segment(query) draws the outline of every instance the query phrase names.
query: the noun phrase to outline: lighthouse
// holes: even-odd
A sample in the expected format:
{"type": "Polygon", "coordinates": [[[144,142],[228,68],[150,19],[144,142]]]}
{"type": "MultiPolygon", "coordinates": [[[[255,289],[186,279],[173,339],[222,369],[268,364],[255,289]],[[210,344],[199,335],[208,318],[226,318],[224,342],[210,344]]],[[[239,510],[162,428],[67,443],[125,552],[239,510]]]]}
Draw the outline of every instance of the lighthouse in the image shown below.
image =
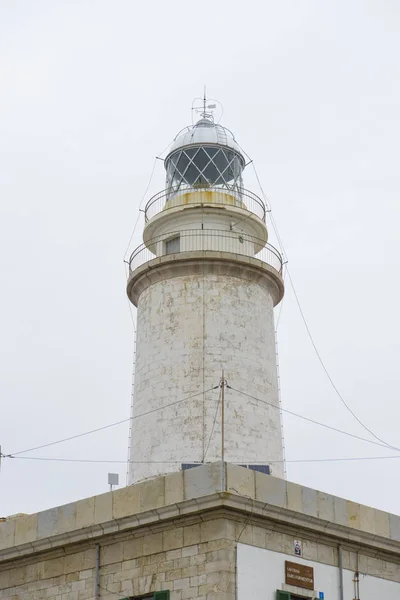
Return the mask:
{"type": "Polygon", "coordinates": [[[193,467],[198,464],[224,460],[279,477],[284,477],[283,447],[277,369],[274,318],[274,307],[283,299],[282,259],[280,253],[268,243],[267,214],[264,202],[244,185],[245,157],[232,132],[214,121],[213,116],[205,107],[199,120],[179,133],[174,140],[164,161],[166,176],[165,189],[147,201],[142,242],[129,259],[128,298],[137,308],[136,356],[130,444],[129,483],[135,483],[165,473],[193,467]]]}

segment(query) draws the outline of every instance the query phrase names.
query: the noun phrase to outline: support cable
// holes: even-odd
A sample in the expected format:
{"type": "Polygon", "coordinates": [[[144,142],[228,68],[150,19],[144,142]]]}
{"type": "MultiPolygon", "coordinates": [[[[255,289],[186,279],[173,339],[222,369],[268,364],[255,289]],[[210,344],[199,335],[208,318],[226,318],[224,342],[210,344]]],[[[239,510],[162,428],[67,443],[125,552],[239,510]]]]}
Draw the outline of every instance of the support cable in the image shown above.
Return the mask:
{"type": "MultiPolygon", "coordinates": [[[[231,390],[276,409],[311,423],[347,436],[362,441],[387,449],[386,445],[351,433],[304,416],[261,399],[233,387],[227,384],[226,387],[231,390]]],[[[1,458],[26,458],[32,460],[65,460],[63,459],[56,459],[36,457],[23,457],[19,455],[68,441],[94,433],[130,421],[131,417],[105,426],[73,436],[24,450],[9,454],[1,453],[1,458]]],[[[199,392],[193,395],[135,416],[132,420],[178,404],[182,402],[187,401],[202,394],[204,392],[199,392]]],[[[400,456],[391,456],[387,457],[371,457],[371,459],[388,458],[400,458],[400,456]]],[[[368,456],[355,459],[348,459],[349,460],[369,460],[368,456]]],[[[207,393],[220,387],[220,384],[207,390],[207,393]]],[[[321,462],[325,459],[315,459],[316,460],[306,462],[321,462]]],[[[64,459],[77,462],[81,459],[64,459]]],[[[346,459],[326,459],[329,460],[348,460],[346,459]]],[[[99,461],[102,462],[112,462],[110,461],[99,461]]],[[[119,462],[126,464],[126,461],[119,462]]],[[[297,462],[288,460],[287,462],[297,462]]],[[[197,461],[187,461],[191,463],[197,461]]]]}
{"type": "Polygon", "coordinates": [[[154,174],[157,162],[157,160],[160,160],[160,156],[166,151],[172,142],[169,142],[167,146],[155,157],[148,183],[139,203],[138,215],[132,232],[127,246],[124,255],[124,262],[125,260],[131,243],[136,230],[137,225],[140,217],[141,212],[141,207],[145,199],[153,179],[154,174]]]}
{"type": "MultiPolygon", "coordinates": [[[[89,435],[118,425],[139,418],[184,402],[203,394],[203,390],[192,395],[170,403],[166,405],[155,408],[140,414],[88,431],[55,441],[44,444],[31,448],[8,454],[2,454],[2,458],[13,458],[18,455],[44,448],[89,435]]],[[[218,385],[208,389],[205,393],[218,388],[218,385]]]]}
{"type": "Polygon", "coordinates": [[[388,449],[388,447],[386,444],[371,440],[351,433],[329,425],[304,416],[266,401],[258,398],[247,393],[227,385],[227,388],[245,396],[267,405],[275,409],[286,413],[306,421],[325,428],[362,441],[388,449]]]}
{"type": "Polygon", "coordinates": [[[131,419],[129,427],[129,441],[127,459],[126,484],[128,483],[129,475],[129,464],[131,456],[132,444],[132,436],[133,424],[132,420],[134,407],[134,386],[135,382],[136,362],[136,328],[134,323],[134,339],[133,346],[134,344],[133,353],[132,375],[131,384],[131,404],[130,411],[131,419]]]}
{"type": "Polygon", "coordinates": [[[218,399],[215,413],[212,427],[208,442],[207,447],[204,454],[203,462],[205,462],[206,457],[210,444],[213,434],[219,409],[220,404],[221,400],[221,393],[222,389],[223,388],[219,387],[219,395],[218,399]]]}
{"type": "Polygon", "coordinates": [[[304,324],[310,340],[322,368],[335,392],[345,407],[359,424],[374,438],[390,449],[400,451],[400,449],[390,444],[375,434],[371,429],[367,427],[355,413],[344,399],[332,378],[322,358],[316,345],[303,312],[289,269],[287,269],[288,276],[294,295],[297,304],[304,324]]]}
{"type": "MultiPolygon", "coordinates": [[[[312,335],[303,311],[288,266],[286,272],[290,282],[300,314],[306,329],[307,333],[320,364],[336,394],[342,403],[348,411],[359,424],[365,430],[374,438],[388,448],[394,450],[400,451],[400,448],[397,447],[390,444],[378,436],[369,428],[362,421],[351,408],[338,389],[326,366],[318,349],[312,335]]],[[[253,169],[265,202],[270,212],[270,219],[285,262],[287,262],[287,255],[284,248],[283,242],[280,236],[276,223],[272,214],[272,209],[268,198],[263,188],[253,161],[252,163],[253,169]]]]}
{"type": "MultiPolygon", "coordinates": [[[[309,459],[279,460],[274,460],[266,459],[262,461],[252,461],[253,464],[278,463],[317,463],[340,462],[350,462],[386,460],[400,459],[400,453],[399,455],[379,456],[338,457],[330,457],[318,459],[309,459]]],[[[91,464],[126,464],[126,460],[88,459],[78,459],[59,457],[60,458],[44,457],[22,456],[14,456],[14,460],[26,460],[52,462],[86,463],[91,464]]],[[[129,461],[133,464],[180,464],[184,462],[200,466],[204,463],[192,460],[178,461],[162,461],[149,460],[145,461],[129,461]]],[[[235,461],[232,464],[242,465],[244,463],[235,461]]],[[[9,458],[7,455],[5,458],[9,458]]]]}
{"type": "MultiPolygon", "coordinates": [[[[10,457],[16,460],[33,460],[55,462],[91,463],[106,464],[126,464],[127,461],[102,459],[76,459],[68,458],[60,457],[62,458],[44,457],[22,456],[12,456],[10,457]]],[[[128,464],[180,464],[183,462],[188,462],[201,465],[202,463],[198,461],[187,461],[159,460],[161,461],[153,460],[130,460],[128,464]]]]}
{"type": "Polygon", "coordinates": [[[137,218],[124,254],[124,260],[125,262],[131,243],[133,238],[139,221],[141,213],[141,207],[144,200],[150,187],[153,177],[155,170],[155,169],[157,162],[157,158],[155,158],[153,164],[149,180],[146,188],[141,198],[139,206],[137,218]]]}
{"type": "MultiPolygon", "coordinates": [[[[281,316],[283,306],[285,298],[285,296],[284,295],[280,303],[279,310],[275,326],[275,332],[277,335],[277,332],[281,316]]],[[[287,264],[286,262],[283,266],[282,277],[283,283],[285,284],[286,273],[287,271],[287,264]]]]}

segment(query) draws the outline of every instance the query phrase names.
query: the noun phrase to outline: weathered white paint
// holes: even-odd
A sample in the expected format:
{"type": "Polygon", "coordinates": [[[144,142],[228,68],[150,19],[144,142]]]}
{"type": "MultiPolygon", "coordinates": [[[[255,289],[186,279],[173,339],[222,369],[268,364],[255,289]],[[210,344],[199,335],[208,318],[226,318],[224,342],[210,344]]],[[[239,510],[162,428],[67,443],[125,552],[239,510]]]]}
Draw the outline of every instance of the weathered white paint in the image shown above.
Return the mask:
{"type": "MultiPolygon", "coordinates": [[[[315,591],[324,593],[325,600],[340,600],[339,589],[339,568],[291,555],[263,549],[239,543],[237,550],[237,572],[238,600],[246,600],[262,598],[266,600],[276,600],[276,591],[285,589],[290,591],[289,587],[285,586],[285,560],[286,560],[314,567],[315,591]]],[[[386,598],[400,598],[400,583],[377,577],[360,574],[360,599],[365,600],[382,600],[386,598]]],[[[354,596],[353,572],[345,569],[343,573],[344,579],[344,600],[351,600],[354,596]]],[[[305,590],[298,590],[299,595],[308,596],[309,592],[305,590]]],[[[311,598],[319,598],[314,593],[311,598]]]]}
{"type": "Polygon", "coordinates": [[[146,226],[143,237],[146,244],[154,238],[160,236],[164,235],[169,232],[173,232],[193,229],[198,230],[202,228],[209,230],[224,230],[233,234],[244,233],[261,240],[266,244],[268,237],[267,230],[264,223],[257,217],[241,209],[229,206],[225,207],[205,207],[201,209],[192,206],[184,207],[167,210],[156,215],[146,226]]]}
{"type": "MultiPolygon", "coordinates": [[[[186,274],[155,282],[140,294],[138,305],[137,343],[135,382],[134,417],[219,385],[222,368],[229,385],[278,406],[278,397],[273,308],[273,300],[269,289],[256,282],[220,273],[203,272],[200,263],[186,274]]],[[[219,409],[214,429],[211,437],[219,394],[219,388],[166,409],[158,410],[132,421],[131,460],[150,462],[131,465],[130,478],[131,483],[162,473],[179,469],[182,462],[202,461],[210,439],[205,461],[212,461],[221,459],[221,414],[219,409]],[[175,461],[170,463],[151,461],[175,461]]],[[[271,463],[272,474],[283,477],[283,465],[283,461],[280,416],[279,410],[245,397],[227,388],[225,418],[225,459],[230,462],[251,463],[258,462],[271,463]]]]}
{"type": "MultiPolygon", "coordinates": [[[[225,146],[234,150],[242,156],[242,151],[233,134],[230,130],[220,125],[210,121],[208,118],[202,118],[194,125],[185,128],[175,138],[169,149],[169,154],[181,148],[195,144],[209,144],[225,146]]],[[[244,156],[242,157],[243,165],[245,162],[244,156]]]]}
{"type": "Polygon", "coordinates": [[[149,248],[153,253],[155,257],[163,256],[167,254],[166,247],[167,241],[179,237],[179,252],[184,252],[201,250],[205,250],[236,253],[252,257],[257,257],[257,253],[264,247],[263,242],[259,243],[258,240],[241,233],[233,232],[228,229],[225,230],[213,228],[206,229],[199,226],[196,230],[195,228],[181,230],[176,229],[174,232],[167,232],[163,235],[158,237],[155,242],[149,244],[149,248]]]}
{"type": "Polygon", "coordinates": [[[273,307],[283,297],[283,283],[276,269],[280,269],[280,258],[266,249],[267,258],[271,253],[271,270],[262,252],[268,238],[261,204],[251,193],[238,194],[228,189],[185,189],[162,204],[156,199],[152,218],[146,224],[143,235],[144,244],[131,264],[134,271],[128,283],[128,295],[137,308],[136,356],[131,444],[129,482],[134,483],[153,476],[180,469],[182,463],[221,460],[221,444],[220,381],[222,370],[229,385],[270,404],[265,404],[244,396],[231,389],[226,389],[225,432],[225,460],[242,464],[269,464],[273,475],[283,477],[284,471],[277,374],[273,307]],[[167,254],[167,241],[180,231],[179,249],[167,254]],[[258,209],[258,216],[250,211],[258,209]]]}

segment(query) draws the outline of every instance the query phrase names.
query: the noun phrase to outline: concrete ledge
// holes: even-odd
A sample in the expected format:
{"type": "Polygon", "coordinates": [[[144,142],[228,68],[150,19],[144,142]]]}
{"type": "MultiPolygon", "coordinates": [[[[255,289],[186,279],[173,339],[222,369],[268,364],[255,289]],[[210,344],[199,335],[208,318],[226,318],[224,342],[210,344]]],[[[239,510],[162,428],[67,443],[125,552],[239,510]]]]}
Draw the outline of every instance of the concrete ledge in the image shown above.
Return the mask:
{"type": "Polygon", "coordinates": [[[400,554],[400,517],[352,502],[231,464],[212,463],[181,472],[173,473],[121,489],[35,514],[21,517],[0,523],[0,562],[107,535],[112,535],[150,525],[159,525],[164,522],[219,509],[244,512],[252,516],[282,524],[287,527],[300,527],[316,534],[342,538],[351,543],[373,547],[377,550],[400,554]]]}
{"type": "Polygon", "coordinates": [[[136,306],[141,293],[151,285],[159,281],[190,274],[210,274],[229,275],[257,283],[270,291],[275,306],[280,302],[284,294],[284,284],[281,275],[275,268],[260,260],[252,257],[233,253],[206,250],[208,251],[193,251],[176,253],[155,258],[147,262],[133,271],[128,279],[127,288],[127,294],[132,303],[136,306]]]}
{"type": "Polygon", "coordinates": [[[250,221],[253,229],[255,231],[254,236],[267,242],[268,235],[267,234],[265,222],[262,218],[247,208],[237,206],[227,203],[220,203],[211,201],[205,202],[191,202],[187,204],[179,204],[171,208],[161,210],[147,221],[143,233],[143,239],[145,243],[156,237],[161,222],[164,226],[169,223],[173,227],[178,215],[180,217],[184,214],[190,214],[192,220],[198,218],[199,212],[201,215],[208,214],[222,214],[229,217],[231,222],[250,221]]]}

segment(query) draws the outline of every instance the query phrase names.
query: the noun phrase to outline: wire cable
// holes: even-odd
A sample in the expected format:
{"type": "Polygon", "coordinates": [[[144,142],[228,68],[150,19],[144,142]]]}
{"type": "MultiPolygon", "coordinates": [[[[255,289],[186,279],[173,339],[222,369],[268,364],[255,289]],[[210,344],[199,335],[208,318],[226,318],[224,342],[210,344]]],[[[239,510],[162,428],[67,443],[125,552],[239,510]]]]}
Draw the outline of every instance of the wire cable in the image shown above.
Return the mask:
{"type": "MultiPolygon", "coordinates": [[[[140,209],[139,208],[137,218],[133,229],[127,246],[124,255],[124,261],[125,261],[134,235],[141,215],[140,209]]],[[[155,160],[152,173],[153,173],[155,168],[156,162],[156,158],[155,160]]],[[[150,181],[149,184],[150,186],[150,181]]],[[[146,192],[147,194],[147,189],[146,192]]]]}
{"type": "Polygon", "coordinates": [[[217,405],[214,417],[214,419],[211,431],[208,442],[207,447],[204,454],[203,462],[205,462],[206,457],[210,444],[214,430],[218,413],[221,400],[222,390],[221,385],[220,387],[219,396],[218,398],[217,405]]]}
{"type": "MultiPolygon", "coordinates": [[[[316,463],[339,462],[349,462],[368,461],[400,459],[400,453],[399,455],[379,456],[339,457],[332,457],[317,459],[303,459],[285,460],[289,463],[316,463]]],[[[94,459],[80,459],[22,456],[9,457],[16,460],[27,460],[51,462],[64,462],[77,463],[100,464],[126,464],[126,461],[122,460],[94,459]]],[[[189,460],[169,461],[159,461],[150,460],[146,461],[129,461],[129,463],[136,464],[176,464],[187,463],[194,464],[201,466],[203,462],[189,460]]],[[[281,463],[286,462],[283,460],[274,460],[266,459],[263,461],[252,461],[252,464],[281,463]]],[[[234,462],[233,464],[243,465],[243,462],[234,462]]],[[[5,458],[9,458],[7,455],[5,458]]]]}
{"type": "MultiPolygon", "coordinates": [[[[388,448],[393,450],[400,451],[398,447],[394,446],[378,436],[369,428],[361,420],[350,407],[338,389],[326,366],[318,349],[312,335],[303,311],[288,266],[286,270],[295,298],[299,311],[315,353],[330,383],[339,399],[348,411],[359,424],[365,430],[374,438],[383,444],[388,448]]],[[[275,221],[273,216],[270,202],[263,188],[253,160],[252,165],[256,178],[270,214],[270,219],[276,236],[285,262],[287,262],[287,255],[275,221]]]]}
{"type": "MultiPolygon", "coordinates": [[[[50,460],[66,462],[120,462],[126,465],[126,461],[96,461],[81,459],[57,459],[41,457],[23,457],[19,455],[58,444],[91,434],[130,421],[131,418],[127,418],[96,429],[85,432],[59,440],[24,450],[8,454],[1,453],[1,458],[19,458],[33,460],[50,460]]],[[[351,433],[304,416],[261,399],[233,387],[227,384],[227,389],[229,389],[268,406],[311,423],[361,441],[388,449],[386,445],[374,441],[351,433]]],[[[371,460],[400,458],[400,456],[389,456],[387,457],[360,457],[344,459],[319,459],[301,460],[297,461],[289,460],[286,462],[317,462],[341,460],[371,460]]],[[[184,401],[187,401],[202,394],[204,392],[199,392],[191,396],[185,398],[134,416],[132,420],[178,404],[184,401]]],[[[218,411],[216,409],[213,426],[214,429],[218,411]]],[[[219,387],[219,385],[206,390],[207,393],[219,387]]],[[[132,462],[142,462],[146,463],[152,461],[129,461],[132,462]]],[[[217,403],[220,404],[220,397],[217,403]]],[[[196,461],[186,461],[189,462],[198,462],[196,461]]]]}
{"type": "MultiPolygon", "coordinates": [[[[146,188],[140,200],[137,218],[126,249],[124,254],[125,276],[127,280],[129,276],[129,268],[126,259],[129,249],[137,227],[140,218],[141,212],[141,207],[149,189],[154,175],[156,165],[158,160],[160,160],[160,156],[165,152],[172,142],[170,142],[155,158],[149,180],[146,188]]],[[[135,323],[130,302],[128,298],[128,305],[131,318],[134,329],[135,329],[135,323]]]]}
{"type": "MultiPolygon", "coordinates": [[[[241,530],[236,540],[237,545],[240,541],[241,537],[250,521],[253,517],[254,513],[254,498],[249,497],[247,498],[251,499],[252,504],[251,511],[249,515],[245,521],[241,530]]],[[[267,505],[267,503],[266,503],[263,508],[262,510],[264,510],[267,505]]]]}
{"type": "Polygon", "coordinates": [[[251,163],[259,186],[264,199],[269,217],[272,225],[285,262],[287,262],[287,257],[282,239],[280,235],[275,221],[272,212],[272,207],[269,198],[264,190],[259,177],[253,160],[251,163]]]}
{"type": "MultiPolygon", "coordinates": [[[[325,462],[323,463],[332,462],[356,461],[378,460],[395,459],[399,459],[400,455],[396,455],[392,456],[385,456],[363,457],[349,457],[335,458],[313,459],[303,459],[291,460],[287,462],[294,463],[311,463],[325,462]]],[[[277,462],[275,461],[269,461],[272,462],[277,462]]]]}
{"type": "MultiPolygon", "coordinates": [[[[400,455],[394,455],[390,456],[352,457],[339,457],[316,459],[304,459],[286,460],[286,462],[293,463],[316,463],[339,462],[364,461],[373,460],[400,459],[400,455]]],[[[264,465],[267,463],[272,463],[276,464],[285,462],[285,460],[274,460],[266,459],[263,461],[252,461],[252,464],[256,465],[259,464],[264,465]]],[[[236,463],[235,464],[241,465],[244,463],[236,463]]]]}
{"type": "MultiPolygon", "coordinates": [[[[131,303],[128,297],[126,297],[128,305],[128,307],[132,323],[134,331],[135,335],[136,333],[136,327],[135,320],[133,315],[131,303]]],[[[128,273],[126,273],[127,279],[128,277],[128,273]]]]}
{"type": "Polygon", "coordinates": [[[266,401],[262,400],[228,385],[227,384],[227,388],[262,403],[267,405],[275,409],[286,413],[306,421],[325,428],[362,441],[388,449],[387,445],[353,434],[326,424],[304,416],[266,401]]]}
{"type": "Polygon", "coordinates": [[[139,204],[139,208],[137,218],[132,232],[127,246],[124,255],[124,259],[125,261],[127,255],[134,235],[140,218],[141,212],[140,210],[143,202],[147,194],[153,179],[154,174],[157,162],[157,157],[155,157],[152,168],[150,176],[145,190],[142,196],[139,204]]]}
{"type": "Polygon", "coordinates": [[[199,392],[188,397],[175,401],[163,406],[155,408],[140,414],[88,431],[65,438],[20,451],[7,454],[2,454],[2,458],[12,458],[18,455],[44,448],[89,435],[127,422],[153,413],[189,400],[217,388],[219,386],[214,386],[208,390],[199,392]]]}
{"type": "Polygon", "coordinates": [[[9,454],[4,454],[3,457],[6,458],[13,458],[18,455],[23,454],[27,452],[33,451],[65,442],[98,432],[127,422],[131,419],[127,418],[89,431],[88,431],[55,441],[44,444],[17,452],[13,452],[9,454]]]}
{"type": "MultiPolygon", "coordinates": [[[[1,458],[11,458],[18,457],[22,454],[58,444],[92,434],[141,417],[178,404],[182,402],[187,401],[204,393],[199,392],[193,395],[157,408],[151,410],[141,414],[112,423],[102,427],[98,428],[59,440],[24,450],[7,454],[1,452],[1,458]]],[[[387,448],[386,445],[374,441],[351,433],[304,416],[284,408],[279,407],[274,404],[258,398],[235,388],[227,384],[227,389],[229,389],[273,408],[314,424],[336,432],[380,447],[387,448]]],[[[206,390],[207,393],[219,387],[219,385],[206,390]]]]}
{"type": "Polygon", "coordinates": [[[140,210],[144,200],[147,194],[153,179],[154,174],[156,165],[158,160],[160,160],[160,156],[168,149],[172,142],[172,140],[155,158],[148,183],[139,203],[139,209],[137,218],[124,255],[124,260],[125,260],[137,226],[140,216],[141,211],[140,210]]]}
{"type": "Polygon", "coordinates": [[[400,449],[388,443],[374,433],[371,429],[367,427],[355,413],[344,399],[332,378],[320,354],[310,330],[299,300],[289,269],[287,269],[287,273],[301,317],[314,350],[323,370],[335,392],[343,404],[353,417],[370,435],[390,449],[400,451],[400,449]]]}
{"type": "MultiPolygon", "coordinates": [[[[284,304],[285,296],[283,296],[282,300],[281,300],[278,314],[275,326],[275,332],[277,335],[277,332],[281,316],[282,312],[283,304],[284,304]]],[[[285,280],[287,268],[287,264],[285,262],[284,269],[282,274],[282,278],[284,284],[285,282],[285,280]]]]}
{"type": "MultiPolygon", "coordinates": [[[[11,456],[10,458],[17,460],[36,460],[40,461],[61,462],[85,463],[114,464],[126,464],[127,461],[116,460],[100,459],[77,459],[63,458],[41,457],[19,456],[11,456]]],[[[133,460],[127,462],[130,464],[179,464],[185,462],[195,463],[200,465],[201,463],[197,461],[167,461],[163,460],[159,461],[153,460],[141,461],[133,460]]]]}

